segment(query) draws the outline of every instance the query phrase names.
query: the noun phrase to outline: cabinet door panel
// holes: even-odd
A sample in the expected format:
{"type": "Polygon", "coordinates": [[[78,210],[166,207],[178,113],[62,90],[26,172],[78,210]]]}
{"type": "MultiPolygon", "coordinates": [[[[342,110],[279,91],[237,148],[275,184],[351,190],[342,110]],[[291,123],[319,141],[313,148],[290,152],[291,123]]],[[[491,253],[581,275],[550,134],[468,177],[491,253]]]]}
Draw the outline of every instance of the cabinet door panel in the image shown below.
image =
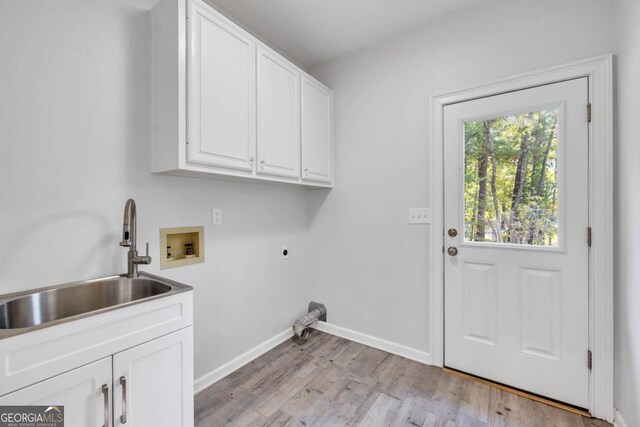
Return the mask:
{"type": "Polygon", "coordinates": [[[295,178],[299,178],[300,158],[300,73],[298,69],[276,54],[266,49],[258,48],[258,81],[257,92],[258,108],[257,112],[258,120],[258,133],[257,137],[258,157],[257,173],[295,178]]]}
{"type": "Polygon", "coordinates": [[[194,422],[193,403],[193,347],[192,326],[113,355],[114,385],[114,426],[137,427],[192,427],[194,422]],[[125,378],[124,384],[120,378],[125,378]]]}
{"type": "Polygon", "coordinates": [[[304,78],[302,85],[302,165],[303,171],[302,176],[303,180],[331,183],[332,179],[332,152],[331,148],[332,128],[332,97],[331,92],[311,79],[304,78]]]}
{"type": "MultiPolygon", "coordinates": [[[[33,405],[64,406],[65,427],[72,427],[103,426],[105,421],[105,415],[104,396],[102,388],[104,384],[109,387],[107,405],[110,406],[111,394],[112,372],[111,356],[73,370],[0,397],[0,405],[33,405]]],[[[107,414],[111,419],[111,411],[107,406],[107,414]]],[[[110,419],[108,427],[112,425],[110,419]]]]}
{"type": "Polygon", "coordinates": [[[198,1],[192,1],[190,12],[190,68],[188,82],[189,111],[187,160],[192,163],[252,172],[254,168],[256,118],[255,117],[255,81],[256,77],[255,60],[255,42],[198,1]]]}

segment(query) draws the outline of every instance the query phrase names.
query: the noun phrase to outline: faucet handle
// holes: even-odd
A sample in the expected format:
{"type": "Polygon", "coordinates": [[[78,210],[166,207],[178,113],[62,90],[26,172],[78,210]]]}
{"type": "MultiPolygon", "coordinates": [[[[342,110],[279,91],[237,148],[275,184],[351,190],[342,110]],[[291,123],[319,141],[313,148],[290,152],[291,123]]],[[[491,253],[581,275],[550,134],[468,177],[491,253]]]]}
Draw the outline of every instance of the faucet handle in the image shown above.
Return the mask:
{"type": "Polygon", "coordinates": [[[147,265],[151,263],[152,259],[149,255],[149,244],[147,241],[146,246],[146,255],[142,257],[140,257],[140,264],[144,264],[147,265]]]}

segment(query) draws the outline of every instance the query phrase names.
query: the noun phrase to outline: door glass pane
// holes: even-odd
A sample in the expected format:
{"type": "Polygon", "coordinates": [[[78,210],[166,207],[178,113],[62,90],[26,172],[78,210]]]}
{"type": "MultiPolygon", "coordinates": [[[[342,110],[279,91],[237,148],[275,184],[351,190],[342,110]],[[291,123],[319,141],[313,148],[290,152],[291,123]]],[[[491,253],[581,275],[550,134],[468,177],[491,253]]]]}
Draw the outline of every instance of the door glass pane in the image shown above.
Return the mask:
{"type": "Polygon", "coordinates": [[[464,197],[465,241],[547,246],[558,246],[558,196],[557,173],[558,134],[557,129],[558,108],[532,112],[464,123],[465,165],[465,193],[464,197]]]}

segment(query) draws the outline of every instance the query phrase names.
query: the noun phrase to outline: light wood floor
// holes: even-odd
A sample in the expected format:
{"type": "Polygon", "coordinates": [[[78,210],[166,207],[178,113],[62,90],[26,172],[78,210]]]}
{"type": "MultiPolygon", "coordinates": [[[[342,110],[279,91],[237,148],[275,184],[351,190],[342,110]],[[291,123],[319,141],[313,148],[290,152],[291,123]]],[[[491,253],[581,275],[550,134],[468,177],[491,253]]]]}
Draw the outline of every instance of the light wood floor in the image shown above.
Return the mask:
{"type": "Polygon", "coordinates": [[[611,426],[606,422],[581,417],[525,398],[447,373],[438,368],[432,367],[318,331],[313,331],[306,342],[289,340],[196,395],[195,412],[196,426],[381,426],[439,426],[444,427],[465,426],[598,427],[611,426]]]}

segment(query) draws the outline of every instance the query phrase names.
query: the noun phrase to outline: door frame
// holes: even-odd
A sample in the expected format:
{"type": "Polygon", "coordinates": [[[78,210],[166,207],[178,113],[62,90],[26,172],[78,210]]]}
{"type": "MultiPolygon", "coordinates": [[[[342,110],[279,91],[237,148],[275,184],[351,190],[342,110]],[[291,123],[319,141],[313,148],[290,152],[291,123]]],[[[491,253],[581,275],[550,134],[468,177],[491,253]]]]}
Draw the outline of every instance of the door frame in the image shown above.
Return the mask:
{"type": "Polygon", "coordinates": [[[443,129],[444,107],[447,105],[582,77],[588,77],[588,97],[591,104],[591,121],[589,125],[589,219],[593,235],[593,243],[589,251],[589,346],[592,353],[592,369],[589,374],[589,411],[595,417],[613,421],[614,416],[613,395],[614,362],[613,347],[614,320],[613,311],[613,121],[613,56],[608,54],[501,79],[443,95],[431,97],[430,126],[431,132],[430,151],[431,171],[430,175],[431,189],[430,205],[432,209],[431,240],[432,267],[430,274],[430,343],[431,364],[442,367],[444,363],[444,261],[444,134],[443,129]]]}

